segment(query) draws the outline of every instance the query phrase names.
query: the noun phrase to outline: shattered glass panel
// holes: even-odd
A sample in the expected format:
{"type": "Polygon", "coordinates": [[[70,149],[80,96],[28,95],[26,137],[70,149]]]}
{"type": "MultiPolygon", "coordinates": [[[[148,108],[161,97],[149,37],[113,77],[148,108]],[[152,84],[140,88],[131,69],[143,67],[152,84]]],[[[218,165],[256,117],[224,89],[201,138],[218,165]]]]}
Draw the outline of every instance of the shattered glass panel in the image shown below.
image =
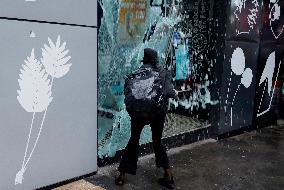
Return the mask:
{"type": "Polygon", "coordinates": [[[181,20],[175,29],[179,34],[174,44],[174,48],[176,53],[175,58],[175,69],[176,67],[175,85],[176,89],[181,90],[178,100],[172,100],[171,102],[174,108],[180,107],[185,110],[189,110],[190,114],[196,114],[196,110],[206,109],[208,105],[211,105],[219,102],[212,100],[211,96],[210,87],[214,80],[213,72],[214,60],[211,55],[213,50],[210,47],[212,32],[210,13],[210,9],[212,9],[213,3],[209,1],[190,1],[192,2],[183,1],[180,6],[181,14],[181,20]],[[189,49],[187,53],[188,62],[187,67],[180,67],[180,59],[185,59],[183,54],[179,53],[180,46],[185,46],[189,49]],[[189,77],[180,77],[180,75],[187,75],[189,77]],[[186,68],[188,73],[185,74],[186,68]],[[178,73],[183,71],[183,74],[178,73]]]}
{"type": "MultiPolygon", "coordinates": [[[[125,108],[123,91],[124,85],[124,76],[141,66],[141,61],[143,57],[143,50],[148,47],[154,49],[158,52],[160,64],[171,71],[176,90],[180,91],[178,98],[171,100],[169,105],[170,111],[176,114],[168,114],[165,126],[164,137],[166,137],[187,132],[195,128],[201,127],[208,124],[208,117],[207,106],[218,103],[211,99],[210,86],[215,78],[211,72],[215,62],[210,57],[211,52],[210,48],[211,36],[211,22],[209,14],[212,3],[201,0],[188,1],[138,0],[100,0],[99,3],[103,11],[103,15],[99,32],[99,56],[98,91],[99,116],[99,158],[115,156],[116,151],[125,147],[130,136],[130,118],[125,108]],[[182,127],[172,124],[175,123],[184,123],[182,127]],[[202,115],[206,116],[201,118],[202,115]]],[[[149,126],[146,126],[141,135],[140,143],[144,144],[151,141],[151,130],[149,126]]]]}

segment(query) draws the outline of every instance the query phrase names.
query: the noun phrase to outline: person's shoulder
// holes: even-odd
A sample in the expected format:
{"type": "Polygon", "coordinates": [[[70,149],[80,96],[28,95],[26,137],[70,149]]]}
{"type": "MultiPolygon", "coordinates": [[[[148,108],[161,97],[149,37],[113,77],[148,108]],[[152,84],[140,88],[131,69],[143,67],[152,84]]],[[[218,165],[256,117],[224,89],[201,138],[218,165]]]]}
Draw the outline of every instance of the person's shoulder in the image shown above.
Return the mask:
{"type": "Polygon", "coordinates": [[[156,65],[153,67],[160,71],[164,72],[167,71],[162,65],[158,64],[159,65],[156,65]]]}
{"type": "Polygon", "coordinates": [[[159,71],[159,72],[162,77],[162,78],[167,79],[171,78],[171,72],[163,67],[161,67],[159,71]]]}
{"type": "Polygon", "coordinates": [[[164,72],[166,76],[170,76],[171,74],[172,73],[168,70],[164,68],[163,67],[163,72],[164,72]]]}

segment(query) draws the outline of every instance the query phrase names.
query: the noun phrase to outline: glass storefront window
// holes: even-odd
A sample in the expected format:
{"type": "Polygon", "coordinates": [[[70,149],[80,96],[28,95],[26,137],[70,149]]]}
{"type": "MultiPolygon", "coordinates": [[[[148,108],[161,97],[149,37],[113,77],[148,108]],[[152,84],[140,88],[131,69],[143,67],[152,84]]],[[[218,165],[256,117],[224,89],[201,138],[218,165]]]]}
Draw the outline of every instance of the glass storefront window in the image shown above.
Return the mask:
{"type": "MultiPolygon", "coordinates": [[[[213,4],[208,1],[166,1],[135,0],[131,1],[123,0],[102,0],[98,2],[102,8],[103,12],[99,34],[99,117],[99,155],[101,158],[114,156],[117,150],[124,148],[130,136],[130,118],[125,110],[123,89],[124,87],[124,81],[123,77],[141,65],[144,48],[149,47],[157,50],[160,57],[160,63],[169,70],[171,71],[175,87],[179,92],[178,98],[170,101],[169,112],[164,133],[164,137],[180,134],[208,124],[209,113],[208,106],[217,103],[211,99],[210,90],[210,86],[213,82],[214,78],[212,70],[214,65],[214,60],[209,56],[213,53],[210,51],[211,33],[211,25],[210,10],[213,4]]],[[[141,135],[141,144],[151,141],[151,130],[147,125],[141,135]]]]}

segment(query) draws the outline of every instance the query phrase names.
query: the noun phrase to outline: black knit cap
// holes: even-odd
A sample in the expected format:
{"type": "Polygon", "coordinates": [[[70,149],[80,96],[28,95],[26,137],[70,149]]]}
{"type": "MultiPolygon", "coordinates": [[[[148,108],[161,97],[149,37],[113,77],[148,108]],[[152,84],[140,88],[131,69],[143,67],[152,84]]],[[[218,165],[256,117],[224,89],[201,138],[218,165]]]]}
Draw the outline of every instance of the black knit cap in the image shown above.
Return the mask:
{"type": "Polygon", "coordinates": [[[153,49],[149,48],[145,48],[144,51],[143,64],[152,64],[154,65],[158,63],[158,55],[157,51],[156,51],[153,49]]]}

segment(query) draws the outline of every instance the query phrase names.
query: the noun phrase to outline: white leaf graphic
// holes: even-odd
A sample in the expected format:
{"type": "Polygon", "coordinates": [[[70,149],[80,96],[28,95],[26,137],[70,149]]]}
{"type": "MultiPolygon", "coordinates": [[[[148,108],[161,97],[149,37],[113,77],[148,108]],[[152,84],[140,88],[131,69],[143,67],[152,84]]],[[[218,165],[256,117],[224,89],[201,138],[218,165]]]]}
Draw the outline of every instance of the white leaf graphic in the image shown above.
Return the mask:
{"type": "Polygon", "coordinates": [[[259,85],[265,81],[267,78],[267,84],[268,82],[267,89],[267,93],[270,94],[271,92],[272,87],[273,83],[272,79],[273,79],[274,72],[275,66],[275,52],[272,52],[269,56],[266,62],[266,64],[261,77],[259,85]]]}
{"type": "Polygon", "coordinates": [[[31,56],[27,58],[22,66],[19,82],[20,90],[17,91],[18,95],[17,99],[23,108],[28,112],[33,112],[32,119],[26,145],[25,152],[21,168],[17,173],[15,177],[15,185],[20,184],[23,182],[25,172],[28,164],[31,159],[39,140],[44,124],[48,108],[53,99],[51,90],[54,82],[54,78],[58,78],[62,77],[67,74],[72,64],[66,64],[72,58],[66,55],[69,53],[69,50],[65,50],[66,42],[64,42],[61,46],[60,41],[60,36],[58,36],[56,43],[53,43],[51,39],[48,37],[49,46],[45,44],[43,49],[42,47],[42,54],[41,63],[35,59],[34,50],[32,48],[31,56]],[[34,143],[29,154],[28,153],[29,148],[31,144],[30,139],[32,135],[35,116],[35,112],[44,112],[43,117],[34,143]],[[50,74],[51,78],[51,81],[48,79],[50,74]]]}
{"type": "Polygon", "coordinates": [[[43,64],[47,73],[53,77],[51,78],[60,78],[67,74],[72,64],[67,62],[71,59],[71,56],[66,56],[69,52],[69,50],[65,50],[66,45],[65,41],[61,46],[60,41],[60,34],[57,39],[56,43],[55,43],[49,38],[48,37],[49,46],[45,44],[44,43],[44,48],[42,48],[42,57],[41,61],[43,64]]]}
{"type": "Polygon", "coordinates": [[[42,65],[35,59],[34,50],[35,49],[32,49],[31,54],[31,56],[27,58],[24,62],[26,63],[22,65],[22,67],[21,72],[19,76],[20,77],[18,81],[19,82],[20,90],[17,91],[18,95],[17,98],[22,107],[28,112],[41,112],[45,110],[49,105],[51,102],[53,98],[51,96],[51,85],[47,75],[44,69],[42,69],[42,65]]]}

